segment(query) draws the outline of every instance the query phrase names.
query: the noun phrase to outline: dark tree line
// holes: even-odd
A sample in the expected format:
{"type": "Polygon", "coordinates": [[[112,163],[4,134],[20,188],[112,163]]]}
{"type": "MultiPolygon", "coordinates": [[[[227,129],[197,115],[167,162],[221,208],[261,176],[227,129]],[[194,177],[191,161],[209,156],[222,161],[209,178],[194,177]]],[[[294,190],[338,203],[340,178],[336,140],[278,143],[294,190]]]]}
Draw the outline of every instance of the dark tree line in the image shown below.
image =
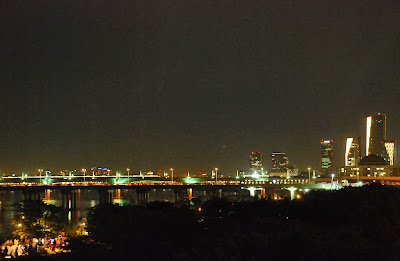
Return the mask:
{"type": "Polygon", "coordinates": [[[76,239],[71,241],[72,252],[63,256],[51,257],[56,259],[105,257],[118,260],[279,260],[397,260],[400,255],[400,188],[373,184],[357,188],[347,188],[337,191],[319,191],[309,192],[300,200],[288,200],[278,201],[257,199],[236,202],[225,199],[215,199],[207,201],[200,206],[189,204],[179,207],[167,203],[153,202],[146,207],[109,205],[93,207],[87,217],[89,237],[84,239],[76,239]]]}

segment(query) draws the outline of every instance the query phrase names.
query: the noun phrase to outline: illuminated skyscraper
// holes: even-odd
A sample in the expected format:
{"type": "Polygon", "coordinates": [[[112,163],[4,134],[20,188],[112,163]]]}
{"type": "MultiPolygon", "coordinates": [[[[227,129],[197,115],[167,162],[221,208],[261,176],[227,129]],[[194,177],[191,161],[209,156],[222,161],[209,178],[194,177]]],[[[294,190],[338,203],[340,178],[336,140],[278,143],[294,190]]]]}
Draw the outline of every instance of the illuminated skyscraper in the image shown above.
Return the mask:
{"type": "Polygon", "coordinates": [[[346,142],[345,161],[345,166],[355,166],[359,164],[360,158],[360,137],[348,137],[346,142]]]}
{"type": "Polygon", "coordinates": [[[250,155],[250,172],[253,173],[261,173],[263,165],[262,166],[263,158],[263,152],[256,152],[252,151],[250,155]]]}
{"type": "Polygon", "coordinates": [[[333,150],[333,144],[332,146],[333,140],[321,140],[321,169],[324,174],[329,174],[328,172],[333,169],[332,168],[333,150]]]}
{"type": "Polygon", "coordinates": [[[394,165],[396,151],[395,142],[397,141],[385,141],[385,145],[387,156],[387,160],[388,158],[389,165],[394,165]]]}
{"type": "Polygon", "coordinates": [[[272,167],[271,172],[287,172],[288,165],[289,163],[288,158],[284,152],[273,152],[271,156],[272,156],[272,167]]]}
{"type": "Polygon", "coordinates": [[[386,150],[385,144],[386,138],[386,114],[376,113],[378,114],[371,115],[367,117],[366,136],[366,156],[373,154],[381,157],[388,161],[388,156],[386,150]]]}

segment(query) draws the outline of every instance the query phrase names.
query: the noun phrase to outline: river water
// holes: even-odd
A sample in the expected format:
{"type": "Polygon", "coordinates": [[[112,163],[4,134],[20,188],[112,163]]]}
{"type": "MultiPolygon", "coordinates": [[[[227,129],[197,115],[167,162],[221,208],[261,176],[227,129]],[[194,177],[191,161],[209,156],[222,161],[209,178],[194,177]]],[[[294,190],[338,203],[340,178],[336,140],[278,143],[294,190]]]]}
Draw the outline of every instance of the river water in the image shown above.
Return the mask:
{"type": "MultiPolygon", "coordinates": [[[[21,191],[6,191],[4,210],[0,212],[0,234],[7,234],[15,230],[11,223],[16,213],[15,209],[13,205],[24,198],[21,191]]],[[[71,222],[76,223],[87,214],[90,208],[93,207],[99,203],[99,194],[97,190],[79,190],[77,209],[69,211],[68,217],[71,222]]],[[[158,190],[151,190],[149,194],[149,201],[162,201],[174,203],[175,198],[174,191],[170,190],[156,189],[158,190]]],[[[137,196],[135,190],[121,189],[120,192],[121,196],[118,198],[114,198],[113,202],[121,205],[132,204],[137,204],[137,196]]],[[[41,193],[41,197],[44,202],[60,207],[62,206],[62,196],[59,190],[49,191],[41,193]]]]}

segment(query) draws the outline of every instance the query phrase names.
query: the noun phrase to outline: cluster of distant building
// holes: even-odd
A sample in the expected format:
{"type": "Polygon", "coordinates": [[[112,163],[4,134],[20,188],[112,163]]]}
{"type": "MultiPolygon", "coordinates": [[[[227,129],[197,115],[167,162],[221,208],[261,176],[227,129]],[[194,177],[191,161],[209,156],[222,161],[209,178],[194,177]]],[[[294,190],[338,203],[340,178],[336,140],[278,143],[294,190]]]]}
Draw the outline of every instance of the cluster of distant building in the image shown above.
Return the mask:
{"type": "Polygon", "coordinates": [[[271,170],[268,172],[264,171],[263,164],[263,152],[256,152],[252,151],[250,155],[250,164],[249,173],[240,173],[244,176],[254,177],[265,176],[298,176],[298,169],[292,166],[289,166],[289,160],[287,155],[283,152],[274,152],[271,154],[272,164],[271,170]]]}
{"type": "MultiPolygon", "coordinates": [[[[320,140],[320,164],[319,169],[310,169],[301,172],[295,165],[289,165],[289,159],[285,152],[272,152],[271,157],[271,161],[272,165],[270,169],[264,171],[263,164],[263,160],[264,152],[250,152],[249,167],[248,171],[237,170],[235,174],[220,172],[217,167],[209,173],[203,171],[191,174],[189,172],[184,176],[199,177],[209,177],[214,178],[217,176],[223,178],[236,177],[248,177],[253,178],[264,177],[292,177],[296,176],[307,177],[318,177],[329,176],[333,174],[338,174],[344,176],[374,176],[378,175],[383,176],[400,176],[400,166],[395,166],[396,158],[396,140],[387,140],[387,116],[383,113],[375,113],[366,117],[366,126],[365,155],[362,157],[360,148],[361,142],[360,136],[347,137],[345,149],[344,162],[343,166],[333,166],[333,147],[334,141],[330,139],[324,139],[320,140]]],[[[173,178],[174,174],[174,169],[164,170],[158,169],[155,171],[139,171],[139,174],[130,173],[129,167],[122,173],[118,171],[114,174],[112,169],[104,167],[93,167],[89,169],[73,170],[64,170],[55,175],[72,177],[75,176],[107,176],[114,175],[118,176],[123,174],[135,176],[173,178]]],[[[51,171],[47,170],[39,169],[39,176],[43,177],[52,176],[51,171]]]]}
{"type": "MultiPolygon", "coordinates": [[[[366,132],[366,151],[365,156],[374,155],[378,156],[382,158],[390,165],[394,165],[395,161],[395,144],[396,140],[387,140],[387,127],[386,120],[387,122],[386,114],[376,113],[378,114],[371,115],[367,117],[366,132]]],[[[360,137],[359,136],[355,137],[348,137],[346,143],[345,162],[345,166],[355,166],[359,164],[361,159],[360,146],[360,137]]]]}
{"type": "Polygon", "coordinates": [[[365,156],[361,158],[360,140],[360,136],[352,137],[348,137],[346,142],[345,159],[345,165],[336,168],[336,172],[341,175],[348,176],[400,176],[400,167],[395,165],[396,161],[396,140],[391,140],[387,139],[387,118],[386,114],[381,113],[377,113],[372,115],[367,116],[366,125],[366,133],[365,156]]]}
{"type": "MultiPolygon", "coordinates": [[[[344,159],[344,166],[334,167],[332,163],[333,161],[333,140],[323,139],[320,142],[321,147],[319,176],[330,175],[334,173],[340,173],[343,175],[386,175],[400,175],[400,169],[395,167],[396,151],[396,140],[387,140],[387,118],[386,114],[380,113],[368,115],[366,121],[366,148],[364,157],[361,156],[360,143],[360,136],[348,137],[346,140],[346,145],[344,159]]],[[[268,176],[279,176],[283,177],[294,176],[298,176],[299,172],[297,168],[289,165],[288,156],[283,152],[273,152],[271,155],[272,166],[268,176]]],[[[265,175],[263,168],[263,152],[251,152],[250,157],[249,176],[265,175]]],[[[315,170],[313,170],[313,176],[315,176],[315,170]]]]}

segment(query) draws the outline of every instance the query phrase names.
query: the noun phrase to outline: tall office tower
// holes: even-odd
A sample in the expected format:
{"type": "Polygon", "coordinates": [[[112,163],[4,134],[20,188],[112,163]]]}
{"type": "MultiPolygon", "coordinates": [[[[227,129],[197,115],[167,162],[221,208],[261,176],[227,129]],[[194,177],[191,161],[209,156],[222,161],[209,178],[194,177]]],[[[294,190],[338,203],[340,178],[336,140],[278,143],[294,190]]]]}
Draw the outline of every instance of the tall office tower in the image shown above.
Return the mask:
{"type": "Polygon", "coordinates": [[[386,114],[377,113],[377,114],[367,116],[366,137],[366,156],[373,154],[381,157],[388,161],[388,156],[386,152],[385,144],[386,138],[386,114]]]}
{"type": "Polygon", "coordinates": [[[388,161],[390,165],[394,165],[396,151],[395,142],[397,141],[385,141],[385,146],[388,159],[388,161]]]}
{"type": "Polygon", "coordinates": [[[357,166],[360,160],[360,137],[348,137],[346,142],[345,161],[345,166],[357,166]]]}
{"type": "Polygon", "coordinates": [[[324,174],[329,174],[328,172],[332,170],[333,149],[333,140],[321,140],[321,169],[324,174]]]}
{"type": "Polygon", "coordinates": [[[289,162],[288,159],[287,155],[283,152],[273,152],[271,156],[272,156],[272,167],[271,171],[274,172],[287,172],[289,162]]]}
{"type": "Polygon", "coordinates": [[[250,155],[250,172],[255,173],[261,173],[263,165],[262,166],[263,158],[263,152],[256,152],[252,151],[250,155]]]}

